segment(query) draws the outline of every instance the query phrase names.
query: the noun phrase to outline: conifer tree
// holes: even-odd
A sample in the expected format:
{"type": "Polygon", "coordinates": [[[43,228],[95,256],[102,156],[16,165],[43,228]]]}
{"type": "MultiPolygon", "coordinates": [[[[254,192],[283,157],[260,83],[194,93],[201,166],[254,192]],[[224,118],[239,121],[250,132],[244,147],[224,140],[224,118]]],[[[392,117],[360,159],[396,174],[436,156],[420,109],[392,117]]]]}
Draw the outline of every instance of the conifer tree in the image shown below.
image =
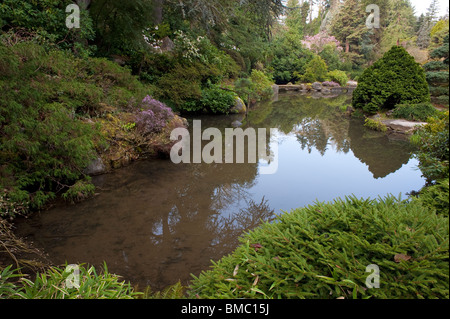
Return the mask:
{"type": "Polygon", "coordinates": [[[338,14],[334,17],[331,28],[332,33],[345,47],[345,52],[355,51],[359,51],[359,44],[363,34],[367,32],[367,29],[365,23],[365,11],[360,1],[356,0],[346,0],[338,14]]]}
{"type": "Polygon", "coordinates": [[[424,65],[424,69],[427,71],[426,76],[427,76],[427,80],[430,86],[430,92],[433,99],[438,103],[448,105],[449,103],[449,99],[448,95],[449,91],[449,37],[448,32],[444,40],[444,44],[440,47],[431,52],[430,56],[433,60],[424,65]]]}
{"type": "Polygon", "coordinates": [[[353,95],[353,106],[362,110],[368,113],[375,113],[381,109],[393,109],[397,104],[404,103],[421,103],[430,102],[430,95],[426,79],[424,70],[404,48],[400,46],[393,46],[385,55],[370,67],[366,69],[360,78],[358,86],[353,95]]]}

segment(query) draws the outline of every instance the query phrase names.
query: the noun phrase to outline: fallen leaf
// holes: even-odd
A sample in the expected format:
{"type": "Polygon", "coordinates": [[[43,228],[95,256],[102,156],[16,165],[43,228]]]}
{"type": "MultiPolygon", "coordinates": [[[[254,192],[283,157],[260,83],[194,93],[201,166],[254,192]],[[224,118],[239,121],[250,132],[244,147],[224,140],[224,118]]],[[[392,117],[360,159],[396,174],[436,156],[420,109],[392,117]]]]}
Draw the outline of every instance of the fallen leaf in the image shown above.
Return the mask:
{"type": "Polygon", "coordinates": [[[239,269],[239,263],[235,268],[233,273],[233,277],[236,277],[237,274],[239,269]]]}
{"type": "Polygon", "coordinates": [[[403,259],[403,261],[408,261],[413,257],[406,255],[402,254],[398,254],[394,256],[394,260],[396,263],[400,263],[403,259]]]}
{"type": "Polygon", "coordinates": [[[258,284],[259,280],[259,275],[257,275],[256,278],[253,283],[253,286],[256,286],[258,284]]]}

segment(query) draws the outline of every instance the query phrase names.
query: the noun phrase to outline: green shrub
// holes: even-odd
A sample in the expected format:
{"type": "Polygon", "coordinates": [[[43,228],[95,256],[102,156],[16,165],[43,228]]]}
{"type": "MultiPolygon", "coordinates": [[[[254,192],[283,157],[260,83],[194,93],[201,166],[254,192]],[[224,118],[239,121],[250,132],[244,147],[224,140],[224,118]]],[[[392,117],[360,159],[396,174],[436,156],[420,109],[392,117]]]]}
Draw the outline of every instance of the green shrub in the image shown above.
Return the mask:
{"type": "Polygon", "coordinates": [[[431,96],[448,96],[449,94],[449,87],[447,86],[431,86],[429,87],[431,96]]]}
{"type": "Polygon", "coordinates": [[[191,113],[199,113],[199,112],[219,114],[227,114],[233,106],[235,102],[236,94],[230,91],[223,90],[219,86],[215,85],[211,85],[210,87],[206,88],[201,91],[201,97],[195,99],[191,99],[185,102],[181,106],[177,107],[180,112],[191,113]]]}
{"type": "Polygon", "coordinates": [[[88,268],[83,265],[79,265],[79,287],[67,287],[66,281],[69,277],[72,273],[68,271],[68,268],[63,269],[56,267],[49,268],[46,272],[37,274],[34,281],[21,276],[9,266],[0,271],[0,297],[11,299],[134,299],[143,294],[134,292],[129,283],[119,281],[119,276],[109,273],[105,263],[103,271],[98,273],[96,269],[92,266],[88,268]],[[15,281],[19,277],[21,281],[15,281]]]}
{"type": "Polygon", "coordinates": [[[96,59],[92,58],[80,59],[68,52],[48,50],[38,44],[30,42],[20,42],[12,46],[7,46],[0,42],[0,68],[7,71],[0,73],[0,128],[0,196],[10,204],[1,204],[0,215],[5,216],[23,212],[30,208],[41,208],[51,199],[64,194],[67,199],[76,200],[93,193],[93,189],[91,183],[77,181],[85,181],[83,171],[91,161],[105,146],[104,139],[100,133],[99,127],[86,118],[101,116],[104,107],[117,112],[126,109],[135,110],[142,98],[151,92],[133,76],[129,70],[105,59],[96,59]]]}
{"type": "Polygon", "coordinates": [[[326,80],[327,79],[328,69],[325,61],[319,56],[315,56],[306,66],[305,73],[301,78],[303,82],[314,82],[319,81],[321,82],[326,80]]]}
{"type": "Polygon", "coordinates": [[[437,71],[431,72],[431,71],[426,73],[426,78],[428,82],[433,83],[448,83],[449,81],[449,72],[447,71],[437,71]]]}
{"type": "Polygon", "coordinates": [[[272,86],[273,82],[263,71],[253,70],[252,71],[250,78],[252,85],[252,97],[258,101],[263,100],[265,100],[271,98],[273,94],[273,91],[272,86]]]}
{"type": "Polygon", "coordinates": [[[426,71],[439,71],[444,69],[448,69],[449,66],[447,65],[443,62],[439,60],[437,61],[431,61],[427,63],[423,66],[426,71]]]}
{"type": "Polygon", "coordinates": [[[418,150],[415,155],[419,162],[419,167],[428,183],[432,183],[434,181],[447,178],[449,177],[449,111],[429,119],[429,124],[424,127],[417,130],[411,138],[411,142],[417,146],[418,150]]]}
{"type": "Polygon", "coordinates": [[[409,120],[418,121],[426,121],[430,117],[437,115],[438,112],[431,103],[421,103],[419,104],[400,104],[395,107],[393,114],[394,118],[401,118],[409,120]]]}
{"type": "Polygon", "coordinates": [[[199,102],[204,110],[208,112],[223,114],[228,113],[235,103],[235,99],[236,95],[232,92],[224,90],[217,86],[213,86],[210,88],[204,89],[202,92],[202,97],[199,102]]]}
{"type": "Polygon", "coordinates": [[[80,18],[83,26],[80,28],[68,29],[65,22],[67,17],[66,6],[74,2],[69,0],[63,0],[59,1],[51,0],[27,1],[12,0],[3,0],[0,9],[0,31],[4,32],[6,37],[21,38],[22,36],[47,47],[57,47],[64,50],[68,49],[80,56],[88,57],[95,50],[95,46],[88,47],[85,43],[89,40],[94,40],[95,34],[93,26],[93,21],[89,14],[88,10],[80,10],[80,18]]]}
{"type": "Polygon", "coordinates": [[[250,77],[239,78],[236,82],[235,80],[234,89],[241,98],[247,104],[251,101],[258,101],[270,99],[274,94],[272,86],[273,84],[272,79],[262,71],[253,69],[250,77]]]}
{"type": "Polygon", "coordinates": [[[155,95],[155,97],[161,100],[167,101],[179,108],[183,109],[182,105],[193,100],[199,100],[202,95],[202,89],[211,83],[216,83],[220,77],[220,71],[214,67],[210,67],[199,62],[191,62],[193,63],[178,64],[168,73],[161,77],[158,81],[157,85],[158,89],[155,95]]]}
{"type": "Polygon", "coordinates": [[[333,71],[328,72],[327,77],[328,75],[329,80],[339,83],[341,86],[345,86],[349,80],[349,79],[347,75],[344,71],[337,70],[333,70],[333,71]]]}
{"type": "Polygon", "coordinates": [[[430,96],[424,70],[404,48],[399,46],[394,46],[380,59],[370,67],[366,69],[359,79],[359,83],[353,94],[353,107],[357,109],[361,109],[365,112],[373,114],[382,109],[393,109],[397,104],[408,103],[413,104],[430,102],[430,96]]]}
{"type": "Polygon", "coordinates": [[[442,180],[438,180],[436,184],[423,188],[420,192],[418,197],[418,201],[424,206],[431,210],[435,210],[439,214],[441,214],[448,217],[449,213],[449,178],[447,178],[442,180]]]}
{"type": "Polygon", "coordinates": [[[387,132],[388,129],[386,125],[381,122],[380,120],[376,120],[368,118],[365,120],[365,124],[364,126],[372,130],[383,132],[387,132]]]}
{"type": "Polygon", "coordinates": [[[438,96],[437,99],[438,103],[440,103],[444,105],[449,105],[449,96],[447,95],[440,95],[442,96],[438,96]]]}
{"type": "Polygon", "coordinates": [[[275,222],[265,224],[241,238],[241,245],[230,255],[213,264],[212,269],[194,277],[188,292],[190,297],[211,298],[310,298],[331,299],[340,298],[449,298],[449,244],[448,240],[449,230],[448,218],[437,215],[415,202],[409,203],[390,197],[378,200],[365,200],[352,197],[330,203],[320,203],[280,215],[275,222]],[[380,270],[380,289],[367,289],[366,282],[370,273],[365,270],[368,265],[377,265],[380,270]]]}
{"type": "Polygon", "coordinates": [[[298,39],[292,39],[288,36],[282,37],[276,37],[271,44],[273,47],[273,58],[270,63],[270,67],[273,71],[273,75],[274,81],[278,84],[284,84],[300,80],[299,75],[305,74],[307,63],[313,58],[314,54],[309,50],[301,46],[301,41],[298,39]]]}

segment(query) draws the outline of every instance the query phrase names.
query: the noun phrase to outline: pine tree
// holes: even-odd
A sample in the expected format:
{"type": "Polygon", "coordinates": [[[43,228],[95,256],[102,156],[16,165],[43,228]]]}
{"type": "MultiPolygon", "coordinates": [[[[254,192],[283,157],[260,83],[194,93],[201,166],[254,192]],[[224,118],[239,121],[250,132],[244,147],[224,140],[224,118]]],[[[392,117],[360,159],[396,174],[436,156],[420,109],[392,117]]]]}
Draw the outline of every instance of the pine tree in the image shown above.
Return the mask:
{"type": "Polygon", "coordinates": [[[438,0],[433,0],[427,10],[426,14],[423,18],[422,24],[420,25],[419,30],[417,36],[417,44],[421,49],[425,49],[429,47],[431,36],[430,38],[430,33],[438,17],[437,14],[438,14],[439,6],[438,0]]]}
{"type": "Polygon", "coordinates": [[[430,92],[432,97],[434,101],[439,103],[449,105],[449,37],[448,32],[444,40],[444,44],[440,47],[431,52],[430,56],[433,60],[424,65],[424,69],[427,71],[426,76],[427,76],[427,80],[430,86],[430,92]]]}
{"type": "Polygon", "coordinates": [[[303,13],[298,0],[289,0],[287,4],[286,17],[285,21],[288,28],[289,32],[299,35],[300,37],[303,35],[303,31],[306,24],[306,17],[303,13]]]}
{"type": "Polygon", "coordinates": [[[332,33],[341,43],[345,44],[345,52],[355,51],[359,52],[360,38],[368,31],[365,24],[365,11],[360,1],[356,0],[346,0],[338,14],[333,18],[331,29],[332,33]]]}

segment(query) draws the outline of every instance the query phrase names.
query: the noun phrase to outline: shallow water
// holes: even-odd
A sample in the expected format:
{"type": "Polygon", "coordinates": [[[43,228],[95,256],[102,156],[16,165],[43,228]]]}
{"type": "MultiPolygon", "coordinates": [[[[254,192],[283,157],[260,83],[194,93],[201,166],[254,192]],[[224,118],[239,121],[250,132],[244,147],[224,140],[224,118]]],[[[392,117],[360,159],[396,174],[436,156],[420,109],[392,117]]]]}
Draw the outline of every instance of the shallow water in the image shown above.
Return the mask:
{"type": "Polygon", "coordinates": [[[349,95],[318,99],[309,96],[284,94],[279,96],[278,100],[259,104],[246,117],[234,116],[206,116],[194,118],[202,120],[202,128],[215,127],[223,130],[236,120],[243,122],[243,128],[277,128],[271,136],[271,144],[278,143],[278,171],[272,175],[259,174],[262,164],[174,164],[169,160],[152,160],[138,162],[126,168],[93,179],[98,192],[94,198],[75,205],[57,204],[54,208],[17,223],[17,234],[27,237],[48,253],[51,260],[58,264],[89,263],[100,267],[105,260],[110,271],[119,274],[134,285],[142,287],[150,285],[154,291],[181,280],[185,285],[192,274],[197,275],[211,265],[210,260],[218,260],[235,248],[242,233],[257,226],[260,220],[271,220],[276,214],[320,201],[329,201],[352,194],[358,197],[373,198],[389,194],[406,196],[407,192],[419,189],[425,184],[407,141],[389,139],[386,135],[364,129],[362,120],[347,118],[339,109],[351,103],[349,95]]]}

